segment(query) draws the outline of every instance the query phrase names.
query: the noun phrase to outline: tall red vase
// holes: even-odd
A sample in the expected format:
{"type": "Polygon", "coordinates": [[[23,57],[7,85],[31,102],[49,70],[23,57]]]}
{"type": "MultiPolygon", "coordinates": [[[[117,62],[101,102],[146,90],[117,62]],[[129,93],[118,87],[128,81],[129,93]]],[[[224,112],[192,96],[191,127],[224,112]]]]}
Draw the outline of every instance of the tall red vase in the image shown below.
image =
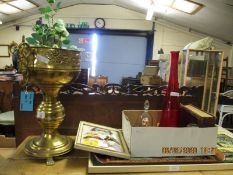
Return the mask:
{"type": "Polygon", "coordinates": [[[180,105],[180,99],[178,89],[179,91],[178,74],[178,67],[179,51],[171,51],[171,56],[170,73],[168,85],[166,92],[165,99],[163,107],[162,115],[160,121],[160,127],[178,127],[179,125],[180,105]]]}

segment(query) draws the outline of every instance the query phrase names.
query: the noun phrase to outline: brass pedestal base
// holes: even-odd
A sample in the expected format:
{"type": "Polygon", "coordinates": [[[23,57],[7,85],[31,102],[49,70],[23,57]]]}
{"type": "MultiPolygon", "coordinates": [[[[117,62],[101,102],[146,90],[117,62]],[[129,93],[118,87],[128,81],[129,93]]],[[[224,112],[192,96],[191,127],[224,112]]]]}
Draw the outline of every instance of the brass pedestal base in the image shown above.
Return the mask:
{"type": "Polygon", "coordinates": [[[50,158],[61,155],[67,153],[72,150],[74,141],[69,137],[58,134],[54,135],[56,136],[46,135],[44,135],[36,137],[32,139],[26,143],[24,151],[28,155],[40,158],[50,158]]]}

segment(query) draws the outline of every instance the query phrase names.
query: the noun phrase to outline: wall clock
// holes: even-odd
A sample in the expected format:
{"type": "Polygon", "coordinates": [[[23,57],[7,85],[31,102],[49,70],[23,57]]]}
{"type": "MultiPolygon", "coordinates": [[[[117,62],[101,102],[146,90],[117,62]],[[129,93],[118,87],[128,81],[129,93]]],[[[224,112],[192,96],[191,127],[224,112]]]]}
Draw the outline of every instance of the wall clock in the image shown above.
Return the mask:
{"type": "Polygon", "coordinates": [[[102,18],[96,18],[94,23],[96,28],[104,28],[105,26],[105,20],[102,18]]]}

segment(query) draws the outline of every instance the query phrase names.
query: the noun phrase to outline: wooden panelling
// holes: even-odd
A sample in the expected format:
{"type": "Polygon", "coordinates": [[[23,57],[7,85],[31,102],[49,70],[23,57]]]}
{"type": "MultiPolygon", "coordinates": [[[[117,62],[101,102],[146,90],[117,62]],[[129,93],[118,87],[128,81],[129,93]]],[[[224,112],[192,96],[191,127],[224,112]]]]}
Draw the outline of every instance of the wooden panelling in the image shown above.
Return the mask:
{"type": "MultiPolygon", "coordinates": [[[[161,109],[163,102],[163,96],[133,96],[111,95],[60,95],[60,99],[65,108],[66,115],[64,120],[62,124],[59,129],[62,134],[71,135],[76,135],[77,129],[80,121],[82,120],[116,128],[121,128],[121,114],[122,110],[135,110],[142,110],[143,108],[144,102],[147,98],[150,102],[150,109],[161,109]]],[[[27,136],[32,135],[36,135],[40,134],[41,130],[40,126],[36,119],[35,114],[35,110],[42,98],[42,95],[36,95],[34,108],[34,112],[23,112],[19,111],[19,97],[15,96],[14,100],[15,122],[16,140],[16,144],[19,145],[27,136]]],[[[189,96],[181,98],[183,104],[195,103],[198,107],[197,99],[196,101],[194,97],[189,96]]]]}
{"type": "Polygon", "coordinates": [[[12,96],[13,86],[13,82],[4,81],[0,81],[0,90],[3,94],[2,100],[1,98],[0,101],[0,111],[3,112],[9,111],[12,110],[12,96]]]}

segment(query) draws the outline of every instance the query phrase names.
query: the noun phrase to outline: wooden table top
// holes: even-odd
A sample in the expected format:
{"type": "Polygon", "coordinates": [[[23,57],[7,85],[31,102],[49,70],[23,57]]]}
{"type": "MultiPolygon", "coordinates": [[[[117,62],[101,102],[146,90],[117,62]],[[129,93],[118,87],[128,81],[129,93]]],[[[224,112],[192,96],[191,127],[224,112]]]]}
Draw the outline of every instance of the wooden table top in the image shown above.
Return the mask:
{"type": "MultiPolygon", "coordinates": [[[[57,175],[61,174],[68,175],[88,175],[87,169],[88,161],[88,153],[80,150],[74,150],[70,153],[66,155],[59,157],[55,159],[55,165],[51,166],[46,166],[45,160],[38,159],[30,157],[24,154],[23,150],[25,142],[30,138],[27,138],[15,151],[9,158],[4,157],[0,155],[0,175],[32,175],[30,174],[37,175],[57,175]]],[[[124,173],[120,175],[169,175],[177,175],[233,175],[233,163],[232,165],[232,170],[212,171],[203,171],[181,172],[168,172],[146,173],[124,173]]],[[[116,174],[111,173],[111,175],[118,175],[120,174],[116,174]]],[[[4,148],[0,148],[0,150],[4,150],[4,148]]],[[[102,174],[97,174],[100,175],[102,174]]]]}

